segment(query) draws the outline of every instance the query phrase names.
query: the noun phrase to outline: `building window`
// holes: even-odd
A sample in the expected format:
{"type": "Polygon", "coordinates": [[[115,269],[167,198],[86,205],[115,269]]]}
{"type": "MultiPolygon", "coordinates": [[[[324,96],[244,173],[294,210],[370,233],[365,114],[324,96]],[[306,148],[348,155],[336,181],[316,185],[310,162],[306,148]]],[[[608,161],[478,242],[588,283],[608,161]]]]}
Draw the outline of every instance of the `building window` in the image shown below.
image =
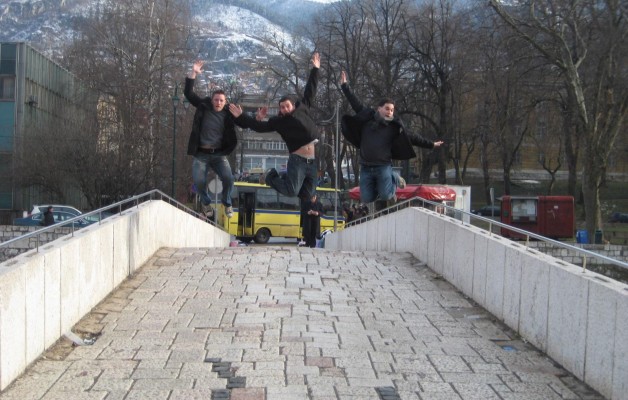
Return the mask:
{"type": "Polygon", "coordinates": [[[15,81],[14,77],[4,77],[0,76],[0,100],[15,100],[15,81]]]}
{"type": "Polygon", "coordinates": [[[12,43],[5,43],[0,46],[0,74],[4,74],[15,75],[16,69],[16,60],[17,50],[16,44],[12,43]]]}

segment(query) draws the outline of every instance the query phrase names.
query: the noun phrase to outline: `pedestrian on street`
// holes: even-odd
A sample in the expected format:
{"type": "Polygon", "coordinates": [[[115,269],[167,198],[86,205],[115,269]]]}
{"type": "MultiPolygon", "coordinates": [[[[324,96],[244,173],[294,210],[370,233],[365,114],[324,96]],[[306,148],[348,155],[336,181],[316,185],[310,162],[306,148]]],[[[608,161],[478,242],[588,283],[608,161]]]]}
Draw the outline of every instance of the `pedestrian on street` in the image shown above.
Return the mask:
{"type": "Polygon", "coordinates": [[[43,225],[46,226],[50,226],[55,224],[54,216],[53,211],[53,206],[48,206],[46,210],[43,214],[43,225]]]}
{"type": "Polygon", "coordinates": [[[310,201],[306,202],[305,209],[304,224],[303,233],[305,241],[305,246],[313,248],[316,247],[316,239],[320,232],[320,218],[323,213],[323,205],[318,201],[316,193],[310,199],[310,201]]]}

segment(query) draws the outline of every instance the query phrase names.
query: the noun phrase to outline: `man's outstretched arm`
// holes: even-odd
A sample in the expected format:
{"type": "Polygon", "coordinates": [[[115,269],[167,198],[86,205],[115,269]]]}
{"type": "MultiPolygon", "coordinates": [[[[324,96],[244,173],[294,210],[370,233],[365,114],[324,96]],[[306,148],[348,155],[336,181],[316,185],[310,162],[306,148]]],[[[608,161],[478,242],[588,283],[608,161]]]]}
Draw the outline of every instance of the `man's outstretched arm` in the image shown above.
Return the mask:
{"type": "Polygon", "coordinates": [[[202,66],[204,65],[204,61],[198,60],[193,63],[192,69],[188,73],[185,83],[184,95],[190,103],[196,108],[201,101],[201,98],[194,92],[193,88],[195,83],[195,79],[198,74],[202,73],[202,66]]]}
{"type": "Polygon", "coordinates": [[[236,124],[241,127],[251,129],[257,132],[272,132],[276,130],[274,126],[268,121],[262,121],[252,117],[244,113],[240,105],[233,104],[229,104],[229,109],[230,113],[234,116],[236,124]]]}
{"type": "Polygon", "coordinates": [[[315,98],[317,90],[318,72],[320,68],[320,55],[318,52],[314,52],[312,56],[311,61],[313,66],[310,72],[309,76],[308,81],[304,90],[303,103],[310,107],[311,107],[315,98]]]}
{"type": "Polygon", "coordinates": [[[347,80],[346,72],[343,70],[340,75],[340,83],[341,89],[343,93],[349,102],[354,111],[358,113],[363,110],[364,106],[360,101],[353,93],[348,85],[347,80]]]}

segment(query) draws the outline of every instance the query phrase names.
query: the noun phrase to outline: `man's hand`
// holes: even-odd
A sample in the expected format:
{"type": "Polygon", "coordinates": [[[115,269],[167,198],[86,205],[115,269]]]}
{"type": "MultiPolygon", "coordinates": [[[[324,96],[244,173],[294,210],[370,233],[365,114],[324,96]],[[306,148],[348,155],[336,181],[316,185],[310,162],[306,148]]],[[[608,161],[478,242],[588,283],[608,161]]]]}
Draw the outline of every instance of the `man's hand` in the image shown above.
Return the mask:
{"type": "Polygon", "coordinates": [[[193,65],[192,70],[194,73],[198,74],[202,73],[202,68],[204,64],[204,61],[200,60],[196,60],[193,65]]]}
{"type": "Polygon", "coordinates": [[[444,144],[444,142],[442,141],[436,141],[438,142],[434,142],[434,148],[437,148],[444,144]]]}
{"type": "Polygon", "coordinates": [[[241,107],[238,105],[231,103],[229,105],[229,110],[233,116],[237,118],[242,115],[243,112],[241,107]]]}
{"type": "Polygon", "coordinates": [[[204,61],[200,60],[198,60],[193,63],[191,71],[188,74],[188,78],[193,79],[195,79],[197,74],[203,73],[202,72],[202,68],[204,64],[204,61]]]}
{"type": "Polygon", "coordinates": [[[259,108],[256,114],[256,120],[260,121],[264,120],[267,117],[268,107],[266,106],[259,108]]]}
{"type": "Polygon", "coordinates": [[[342,70],[340,76],[340,85],[347,83],[346,71],[342,70]]]}
{"type": "Polygon", "coordinates": [[[318,52],[314,52],[312,56],[312,57],[311,61],[314,67],[318,69],[319,67],[320,69],[320,55],[318,52]]]}

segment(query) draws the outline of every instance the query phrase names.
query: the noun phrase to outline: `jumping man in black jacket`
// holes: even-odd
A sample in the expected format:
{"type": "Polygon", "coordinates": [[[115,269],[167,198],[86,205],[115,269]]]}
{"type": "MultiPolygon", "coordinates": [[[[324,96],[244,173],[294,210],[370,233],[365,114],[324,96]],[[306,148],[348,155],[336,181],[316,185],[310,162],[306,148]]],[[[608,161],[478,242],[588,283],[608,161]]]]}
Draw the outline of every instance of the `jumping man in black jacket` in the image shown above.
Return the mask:
{"type": "Polygon", "coordinates": [[[385,208],[386,202],[394,199],[397,185],[395,176],[392,169],[392,159],[403,160],[417,157],[411,145],[427,148],[440,147],[444,143],[440,141],[433,142],[424,138],[418,134],[407,131],[401,119],[394,115],[394,101],[387,98],[380,100],[376,110],[363,106],[351,91],[347,82],[346,73],[342,70],[340,80],[341,88],[356,114],[352,116],[346,115],[342,117],[342,135],[360,150],[360,194],[362,202],[369,203],[377,200],[376,209],[385,208]]]}
{"type": "Polygon", "coordinates": [[[192,129],[188,144],[188,154],[193,156],[192,174],[195,187],[200,196],[202,212],[209,218],[213,218],[213,210],[211,206],[212,199],[207,189],[207,174],[209,168],[213,169],[222,182],[223,189],[221,201],[225,208],[225,214],[230,219],[233,214],[231,196],[234,186],[234,178],[227,157],[235,148],[237,144],[237,138],[234,126],[234,117],[224,108],[227,104],[225,92],[221,90],[214,91],[210,97],[201,98],[193,91],[196,75],[202,72],[203,61],[196,61],[186,79],[184,93],[189,102],[196,108],[192,129]]]}
{"type": "Polygon", "coordinates": [[[267,108],[265,107],[259,110],[256,118],[244,114],[239,106],[230,103],[229,109],[236,118],[236,123],[240,124],[257,132],[278,132],[286,144],[290,153],[286,173],[281,175],[273,168],[266,173],[264,182],[280,193],[291,197],[298,196],[302,199],[310,199],[315,192],[317,177],[317,169],[315,161],[315,145],[318,141],[319,134],[315,123],[310,114],[310,108],[316,95],[318,72],[320,65],[320,55],[315,51],[311,60],[313,67],[310,72],[309,78],[304,90],[304,97],[299,101],[290,96],[284,96],[279,101],[280,114],[265,121],[261,121],[267,116],[267,108]]]}

